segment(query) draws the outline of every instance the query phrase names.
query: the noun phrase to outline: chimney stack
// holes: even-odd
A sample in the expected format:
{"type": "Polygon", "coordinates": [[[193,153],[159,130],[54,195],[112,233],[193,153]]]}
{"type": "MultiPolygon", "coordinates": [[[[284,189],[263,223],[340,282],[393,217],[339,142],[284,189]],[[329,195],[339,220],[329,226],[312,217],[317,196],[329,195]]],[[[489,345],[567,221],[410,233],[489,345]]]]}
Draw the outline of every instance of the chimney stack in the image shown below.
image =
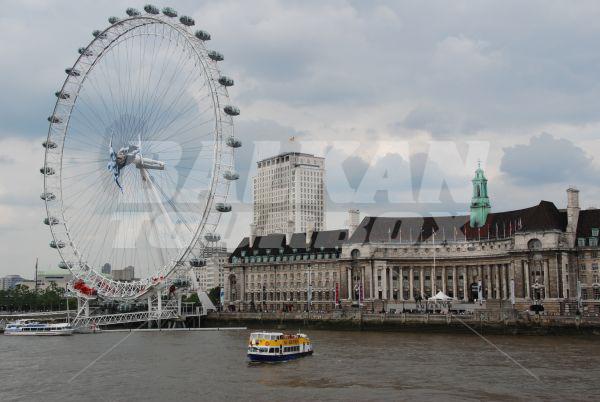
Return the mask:
{"type": "Polygon", "coordinates": [[[255,246],[254,245],[257,230],[256,229],[256,224],[252,223],[250,225],[250,229],[249,246],[251,247],[255,246]]]}
{"type": "Polygon", "coordinates": [[[357,228],[359,224],[360,216],[360,211],[357,209],[351,209],[349,210],[348,211],[348,227],[349,231],[348,238],[349,236],[350,238],[357,228]]]}
{"type": "Polygon", "coordinates": [[[286,245],[290,245],[293,233],[294,233],[295,224],[294,220],[290,218],[287,222],[286,239],[286,245]]]}
{"type": "Polygon", "coordinates": [[[310,247],[311,242],[313,234],[315,230],[315,222],[313,221],[308,221],[306,225],[306,248],[309,249],[310,247]]]}
{"type": "Polygon", "coordinates": [[[571,247],[575,246],[577,229],[580,209],[579,202],[579,190],[571,186],[567,191],[568,200],[567,205],[567,227],[566,231],[568,236],[571,247]]]}

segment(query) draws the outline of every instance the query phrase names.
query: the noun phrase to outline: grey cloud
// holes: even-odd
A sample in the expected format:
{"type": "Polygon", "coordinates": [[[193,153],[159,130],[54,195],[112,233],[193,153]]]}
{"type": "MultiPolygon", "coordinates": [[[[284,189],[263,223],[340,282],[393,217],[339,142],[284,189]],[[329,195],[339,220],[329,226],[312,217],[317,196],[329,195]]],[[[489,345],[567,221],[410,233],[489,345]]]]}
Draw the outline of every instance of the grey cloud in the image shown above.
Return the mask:
{"type": "Polygon", "coordinates": [[[15,163],[15,159],[6,155],[0,155],[0,164],[8,165],[9,164],[13,164],[15,163]]]}
{"type": "Polygon", "coordinates": [[[536,185],[574,181],[596,181],[599,173],[592,163],[592,159],[586,155],[585,151],[574,143],[566,139],[558,139],[546,133],[531,138],[527,145],[517,145],[505,148],[500,167],[501,171],[510,176],[512,180],[521,185],[536,185]]]}

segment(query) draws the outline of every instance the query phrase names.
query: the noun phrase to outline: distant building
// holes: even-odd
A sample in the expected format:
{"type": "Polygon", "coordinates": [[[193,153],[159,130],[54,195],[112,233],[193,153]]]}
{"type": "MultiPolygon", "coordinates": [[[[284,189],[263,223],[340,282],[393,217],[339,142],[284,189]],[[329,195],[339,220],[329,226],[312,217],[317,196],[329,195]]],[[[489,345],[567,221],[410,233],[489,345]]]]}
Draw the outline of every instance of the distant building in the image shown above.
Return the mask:
{"type": "Polygon", "coordinates": [[[111,273],[111,264],[107,262],[107,263],[104,264],[101,269],[101,273],[106,275],[110,275],[111,273]]]}
{"type": "Polygon", "coordinates": [[[7,275],[7,276],[0,278],[0,290],[8,290],[14,288],[17,284],[22,283],[28,281],[19,275],[7,275]]]}
{"type": "Polygon", "coordinates": [[[132,266],[128,266],[122,269],[114,269],[111,274],[113,279],[116,281],[133,281],[135,277],[134,267],[132,266]]]}
{"type": "Polygon", "coordinates": [[[227,263],[229,254],[225,243],[220,243],[213,247],[206,247],[204,250],[203,257],[206,262],[206,266],[194,268],[198,282],[202,289],[206,291],[216,287],[222,287],[224,284],[224,279],[223,266],[227,263]]]}
{"type": "Polygon", "coordinates": [[[324,158],[305,153],[289,152],[259,161],[257,173],[253,180],[253,187],[254,205],[253,209],[256,234],[260,236],[272,233],[302,232],[307,230],[309,224],[314,225],[315,230],[325,230],[324,207],[324,183],[325,177],[324,158]]]}
{"type": "Polygon", "coordinates": [[[38,290],[43,290],[51,286],[52,283],[55,283],[58,288],[66,289],[68,284],[72,279],[72,275],[69,271],[65,272],[65,270],[61,270],[60,272],[46,271],[38,271],[37,279],[38,281],[38,290]]]}

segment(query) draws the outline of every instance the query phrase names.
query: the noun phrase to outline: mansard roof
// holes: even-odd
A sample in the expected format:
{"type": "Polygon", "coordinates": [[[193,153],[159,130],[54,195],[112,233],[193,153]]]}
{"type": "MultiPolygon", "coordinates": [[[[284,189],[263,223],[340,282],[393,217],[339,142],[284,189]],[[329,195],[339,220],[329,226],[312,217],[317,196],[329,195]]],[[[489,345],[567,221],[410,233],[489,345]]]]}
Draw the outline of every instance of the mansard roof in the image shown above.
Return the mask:
{"type": "Polygon", "coordinates": [[[456,216],[424,217],[365,217],[347,242],[351,243],[388,242],[420,242],[429,241],[435,231],[436,241],[451,240],[470,240],[502,238],[511,236],[516,231],[534,231],[557,230],[564,231],[566,227],[566,213],[559,211],[552,202],[541,201],[538,205],[524,209],[488,214],[485,224],[480,228],[471,228],[469,222],[471,218],[467,215],[456,216]]]}
{"type": "Polygon", "coordinates": [[[231,255],[231,257],[241,257],[243,251],[245,255],[279,255],[281,249],[284,254],[302,253],[319,251],[328,252],[339,251],[348,238],[348,230],[345,229],[341,230],[315,231],[312,235],[307,249],[306,233],[294,233],[291,238],[290,245],[286,244],[286,234],[270,234],[263,236],[256,236],[253,244],[250,245],[249,237],[245,237],[236,248],[231,255]]]}
{"type": "Polygon", "coordinates": [[[592,228],[600,228],[600,209],[588,209],[586,210],[581,210],[579,216],[577,230],[577,237],[585,238],[592,237],[592,228]]]}

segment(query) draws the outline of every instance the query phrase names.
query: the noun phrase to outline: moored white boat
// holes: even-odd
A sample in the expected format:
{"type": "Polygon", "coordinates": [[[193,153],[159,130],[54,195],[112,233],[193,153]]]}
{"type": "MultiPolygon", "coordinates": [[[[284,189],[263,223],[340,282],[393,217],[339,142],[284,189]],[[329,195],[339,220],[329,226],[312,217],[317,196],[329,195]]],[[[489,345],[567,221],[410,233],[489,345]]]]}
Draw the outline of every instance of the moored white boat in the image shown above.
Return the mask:
{"type": "Polygon", "coordinates": [[[69,323],[41,323],[29,320],[19,320],[15,322],[6,324],[4,331],[4,335],[19,336],[57,336],[72,335],[73,329],[69,323]]]}

